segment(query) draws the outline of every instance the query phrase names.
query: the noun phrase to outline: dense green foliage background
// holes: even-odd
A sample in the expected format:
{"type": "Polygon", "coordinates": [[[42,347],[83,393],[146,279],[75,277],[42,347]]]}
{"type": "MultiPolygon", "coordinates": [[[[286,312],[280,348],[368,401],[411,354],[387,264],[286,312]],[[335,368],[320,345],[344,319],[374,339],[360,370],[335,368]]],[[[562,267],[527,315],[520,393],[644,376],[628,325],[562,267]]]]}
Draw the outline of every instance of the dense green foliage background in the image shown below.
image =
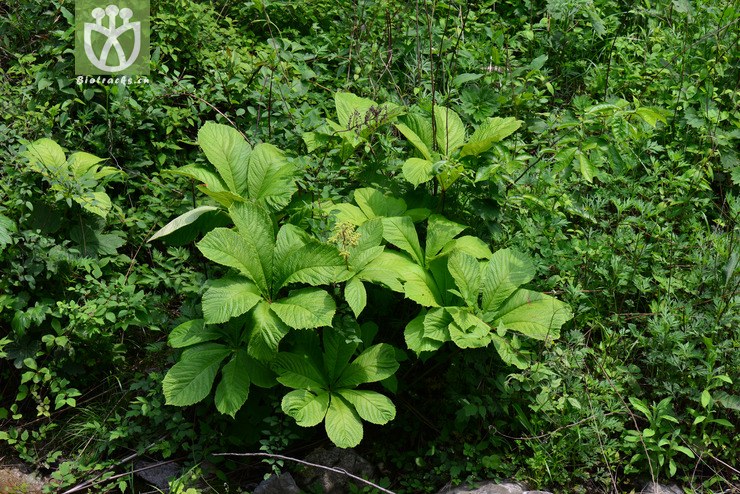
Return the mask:
{"type": "MultiPolygon", "coordinates": [[[[740,117],[740,5],[726,0],[640,1],[580,0],[443,2],[337,1],[203,2],[193,0],[151,1],[151,81],[132,85],[77,84],[73,74],[73,3],[32,1],[0,5],[0,395],[0,440],[5,448],[52,474],[59,488],[97,477],[98,489],[127,488],[125,472],[132,452],[153,459],[175,459],[197,469],[207,462],[222,480],[235,470],[254,478],[285,465],[278,461],[246,467],[213,453],[256,450],[297,455],[326,440],[323,428],[300,428],[279,409],[284,390],[254,388],[237,418],[215,414],[210,399],[186,408],[165,405],[161,382],[180,354],[166,343],[171,329],[200,315],[205,282],[225,273],[188,241],[146,242],[165,223],[196,206],[216,204],[190,179],[167,171],[206,160],[197,143],[199,129],[211,120],[236,127],[252,146],[263,141],[281,148],[298,171],[297,190],[280,221],[294,224],[325,240],[334,232],[325,205],[351,201],[356,188],[369,186],[465,225],[493,249],[513,248],[533,258],[537,274],[530,286],[569,303],[574,314],[558,341],[523,341],[533,364],[524,369],[505,364],[492,348],[462,350],[449,343],[427,360],[407,351],[396,374],[395,421],[367,428],[360,453],[385,466],[385,485],[397,492],[434,492],[446,482],[513,477],[561,492],[628,492],[643,480],[672,478],[692,492],[720,492],[740,483],[740,343],[738,213],[740,117]],[[334,94],[341,91],[402,107],[424,117],[443,104],[458,113],[470,134],[490,117],[512,117],[524,122],[516,132],[487,151],[446,188],[439,179],[413,187],[402,167],[415,150],[394,125],[385,121],[349,150],[324,124],[336,118],[334,94]],[[24,155],[29,143],[47,136],[68,150],[92,153],[118,172],[92,181],[45,181],[24,155]],[[111,200],[110,211],[98,215],[73,198],[104,191],[111,200]]],[[[401,295],[368,287],[369,304],[360,322],[374,321],[386,341],[404,349],[403,328],[420,307],[401,295]]]]}

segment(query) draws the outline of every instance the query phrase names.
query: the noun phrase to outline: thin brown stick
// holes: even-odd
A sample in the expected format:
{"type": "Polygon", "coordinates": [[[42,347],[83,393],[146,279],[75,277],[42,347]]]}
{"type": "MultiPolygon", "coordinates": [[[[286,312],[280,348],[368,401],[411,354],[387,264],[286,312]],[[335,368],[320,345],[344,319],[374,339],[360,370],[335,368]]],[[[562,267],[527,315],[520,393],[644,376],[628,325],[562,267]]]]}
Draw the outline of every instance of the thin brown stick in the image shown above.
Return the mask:
{"type": "Polygon", "coordinates": [[[291,461],[308,466],[323,469],[332,472],[344,475],[370,486],[382,492],[389,494],[395,494],[395,493],[360,477],[352,474],[343,469],[312,463],[283,455],[267,453],[220,453],[213,456],[232,456],[255,457],[267,457],[291,461]]]}

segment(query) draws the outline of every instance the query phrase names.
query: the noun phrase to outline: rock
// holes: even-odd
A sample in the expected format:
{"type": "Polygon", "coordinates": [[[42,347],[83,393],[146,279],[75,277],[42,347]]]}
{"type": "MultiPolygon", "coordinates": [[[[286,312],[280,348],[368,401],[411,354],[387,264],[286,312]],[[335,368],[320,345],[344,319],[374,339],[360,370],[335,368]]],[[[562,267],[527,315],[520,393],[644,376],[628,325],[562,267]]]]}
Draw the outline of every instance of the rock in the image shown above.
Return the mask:
{"type": "Polygon", "coordinates": [[[658,483],[650,482],[645,485],[641,491],[641,494],[683,494],[683,490],[674,484],[668,485],[663,485],[658,483]]]}
{"type": "Polygon", "coordinates": [[[146,482],[160,490],[165,492],[169,492],[169,481],[180,476],[182,469],[179,464],[172,462],[157,462],[137,461],[134,466],[134,474],[146,482]]]}
{"type": "MultiPolygon", "coordinates": [[[[319,448],[310,453],[304,460],[308,462],[334,468],[342,469],[349,473],[362,478],[371,479],[375,477],[375,468],[366,460],[360,456],[353,450],[334,447],[330,449],[319,448]]],[[[303,488],[310,491],[316,485],[324,494],[342,494],[350,491],[347,485],[351,482],[358,486],[366,485],[355,481],[346,475],[312,467],[306,467],[297,475],[297,479],[303,488]]]]}
{"type": "Polygon", "coordinates": [[[302,494],[303,491],[299,488],[291,474],[286,472],[278,476],[273,475],[259,484],[253,492],[253,494],[302,494]]]}
{"type": "Polygon", "coordinates": [[[0,493],[13,493],[42,494],[45,482],[33,474],[25,473],[18,468],[14,467],[0,467],[0,493]]]}
{"type": "Polygon", "coordinates": [[[529,491],[524,491],[523,494],[552,494],[552,493],[548,491],[534,490],[527,490],[529,491]]]}
{"type": "Polygon", "coordinates": [[[501,483],[489,482],[485,482],[474,486],[461,486],[452,488],[450,487],[445,488],[438,492],[438,494],[524,494],[526,486],[522,484],[514,482],[505,482],[501,483]]]}

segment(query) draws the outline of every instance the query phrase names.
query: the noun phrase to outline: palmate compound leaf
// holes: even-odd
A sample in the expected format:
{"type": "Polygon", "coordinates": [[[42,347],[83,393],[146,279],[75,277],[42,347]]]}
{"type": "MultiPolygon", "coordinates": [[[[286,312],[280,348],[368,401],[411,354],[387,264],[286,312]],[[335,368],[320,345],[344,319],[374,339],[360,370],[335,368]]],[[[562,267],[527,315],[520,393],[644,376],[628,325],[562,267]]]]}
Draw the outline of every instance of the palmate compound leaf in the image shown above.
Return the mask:
{"type": "Polygon", "coordinates": [[[357,446],[361,441],[363,437],[363,428],[360,417],[356,410],[343,398],[339,394],[334,394],[331,398],[330,404],[325,417],[325,429],[330,440],[337,446],[341,448],[351,448],[357,446]]]}
{"type": "Polygon", "coordinates": [[[219,367],[222,361],[230,354],[231,350],[222,345],[213,343],[205,343],[186,349],[182,354],[179,362],[170,369],[165,376],[162,383],[166,404],[180,406],[187,406],[197,403],[207,396],[211,389],[219,367]]]}
{"type": "Polygon", "coordinates": [[[356,410],[358,414],[362,419],[374,424],[383,425],[394,419],[396,414],[396,408],[390,399],[383,395],[374,391],[345,389],[341,389],[336,392],[349,402],[356,410]]]}
{"type": "Polygon", "coordinates": [[[223,323],[234,317],[244,314],[254,307],[262,298],[259,288],[247,278],[235,276],[211,281],[209,287],[204,294],[202,300],[202,307],[204,319],[207,324],[216,324],[223,323]]]}
{"type": "Polygon", "coordinates": [[[312,427],[319,424],[326,416],[329,405],[329,394],[324,391],[312,391],[305,389],[297,389],[286,394],[283,398],[281,403],[281,407],[284,413],[295,419],[298,425],[304,427],[312,427]]]}
{"type": "Polygon", "coordinates": [[[250,359],[245,350],[237,350],[233,355],[231,359],[223,368],[221,372],[221,380],[216,388],[215,397],[216,408],[220,413],[229,415],[234,417],[236,413],[244,404],[248,396],[250,385],[250,359]]]}

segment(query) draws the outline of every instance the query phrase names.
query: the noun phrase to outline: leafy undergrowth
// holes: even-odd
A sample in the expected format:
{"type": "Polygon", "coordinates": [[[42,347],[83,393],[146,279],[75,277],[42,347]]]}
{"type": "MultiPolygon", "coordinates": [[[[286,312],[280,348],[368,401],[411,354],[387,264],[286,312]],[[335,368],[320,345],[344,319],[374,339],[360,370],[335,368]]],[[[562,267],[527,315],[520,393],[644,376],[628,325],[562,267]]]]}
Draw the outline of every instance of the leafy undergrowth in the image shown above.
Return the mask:
{"type": "Polygon", "coordinates": [[[151,1],[151,74],[144,84],[78,83],[74,76],[74,15],[68,1],[33,1],[0,7],[0,170],[0,442],[53,478],[52,492],[90,481],[97,491],[133,489],[132,465],[137,460],[174,461],[193,469],[173,486],[215,492],[289,468],[282,459],[239,461],[216,453],[257,451],[301,457],[319,445],[353,446],[380,468],[384,486],[396,492],[435,492],[443,484],[512,477],[558,492],[629,492],[649,479],[682,485],[687,492],[724,492],[740,482],[740,342],[738,216],[740,113],[737,4],[708,0],[628,4],[608,0],[528,2],[247,2],[151,1]]]}

